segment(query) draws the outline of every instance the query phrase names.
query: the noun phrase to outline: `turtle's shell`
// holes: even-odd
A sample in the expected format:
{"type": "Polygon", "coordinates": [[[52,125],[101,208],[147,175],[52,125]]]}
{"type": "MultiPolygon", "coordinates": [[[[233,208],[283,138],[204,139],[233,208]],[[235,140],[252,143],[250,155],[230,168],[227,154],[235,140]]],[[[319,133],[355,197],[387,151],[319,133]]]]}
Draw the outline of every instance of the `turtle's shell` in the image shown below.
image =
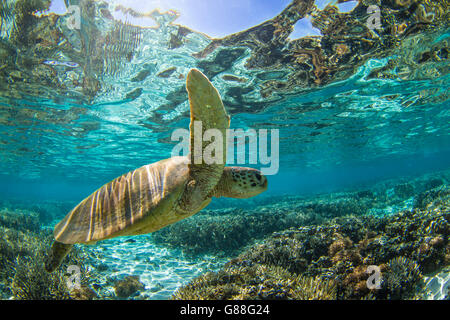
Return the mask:
{"type": "Polygon", "coordinates": [[[142,234],[158,230],[181,219],[174,209],[183,192],[189,178],[188,159],[184,157],[174,157],[151,164],[142,167],[121,176],[104,185],[80,203],[71,211],[66,216],[54,229],[54,236],[57,241],[68,244],[93,242],[118,236],[142,234]]]}

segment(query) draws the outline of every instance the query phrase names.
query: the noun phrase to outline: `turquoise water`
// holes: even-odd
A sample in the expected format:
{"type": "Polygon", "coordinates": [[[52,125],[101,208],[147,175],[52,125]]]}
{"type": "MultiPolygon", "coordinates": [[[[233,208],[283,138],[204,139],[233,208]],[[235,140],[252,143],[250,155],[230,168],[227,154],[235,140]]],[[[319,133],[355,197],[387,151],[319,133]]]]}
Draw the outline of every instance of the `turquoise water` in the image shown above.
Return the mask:
{"type": "MultiPolygon", "coordinates": [[[[434,188],[425,186],[427,179],[440,179],[441,183],[435,186],[448,190],[448,170],[450,170],[449,62],[448,62],[448,4],[445,1],[387,1],[381,7],[381,29],[372,30],[366,26],[368,4],[362,1],[347,13],[314,1],[288,3],[282,13],[274,12],[272,18],[259,25],[222,38],[211,38],[201,30],[192,30],[176,23],[174,12],[126,12],[116,1],[67,1],[80,8],[80,25],[74,27],[69,13],[51,14],[46,1],[3,1],[1,9],[0,67],[0,208],[13,214],[39,214],[38,222],[44,233],[51,229],[74,206],[101,186],[124,173],[169,157],[177,141],[170,141],[174,129],[189,129],[189,106],[185,87],[187,73],[195,67],[206,75],[219,92],[231,118],[231,129],[279,129],[278,172],[268,177],[268,190],[253,199],[214,199],[207,211],[199,216],[210,222],[211,217],[228,216],[229,212],[252,215],[253,209],[290,213],[303,210],[306,202],[331,202],[359,191],[375,190],[377,204],[371,203],[363,213],[378,216],[419,208],[414,203],[421,193],[434,188]],[[293,39],[289,37],[297,21],[306,17],[321,34],[293,39]],[[159,24],[154,27],[133,26],[134,19],[144,16],[159,24]],[[408,183],[415,189],[405,196],[394,192],[395,186],[408,183]],[[115,15],[118,12],[127,22],[121,22],[115,15]]],[[[79,246],[90,257],[86,262],[94,278],[89,285],[96,290],[99,298],[117,298],[112,283],[129,275],[138,275],[146,288],[130,298],[169,299],[177,289],[208,271],[219,271],[226,262],[257,241],[262,241],[276,231],[302,226],[301,222],[269,229],[266,234],[253,234],[235,246],[191,255],[185,252],[192,243],[176,245],[154,240],[152,236],[132,237],[137,243],[130,252],[125,237],[106,241],[94,247],[79,246]],[[98,271],[99,259],[107,266],[104,270],[98,271]],[[92,281],[101,282],[101,289],[95,289],[92,281]],[[123,255],[136,252],[136,259],[123,255]],[[152,268],[148,258],[160,267],[152,268]]],[[[14,279],[18,269],[3,266],[2,289],[14,279]]],[[[314,223],[323,224],[339,215],[359,214],[346,209],[314,223]]],[[[422,273],[442,271],[449,262],[444,259],[422,273]]],[[[432,236],[442,237],[448,249],[448,227],[432,236]]],[[[260,162],[249,164],[248,148],[245,164],[260,169],[269,166],[260,162]]],[[[2,295],[5,298],[18,295],[5,289],[2,295]]],[[[448,212],[447,201],[438,210],[448,212]]]]}

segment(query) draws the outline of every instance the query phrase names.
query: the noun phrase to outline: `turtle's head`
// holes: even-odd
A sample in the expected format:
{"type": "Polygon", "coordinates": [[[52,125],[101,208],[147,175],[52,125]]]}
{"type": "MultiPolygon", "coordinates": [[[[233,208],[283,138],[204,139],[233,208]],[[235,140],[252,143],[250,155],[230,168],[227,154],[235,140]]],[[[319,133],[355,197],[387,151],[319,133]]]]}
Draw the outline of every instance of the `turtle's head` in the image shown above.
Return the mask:
{"type": "Polygon", "coordinates": [[[245,198],[249,198],[257,195],[265,191],[268,185],[268,180],[259,170],[251,168],[241,167],[225,167],[222,177],[213,192],[213,196],[218,197],[245,198]]]}

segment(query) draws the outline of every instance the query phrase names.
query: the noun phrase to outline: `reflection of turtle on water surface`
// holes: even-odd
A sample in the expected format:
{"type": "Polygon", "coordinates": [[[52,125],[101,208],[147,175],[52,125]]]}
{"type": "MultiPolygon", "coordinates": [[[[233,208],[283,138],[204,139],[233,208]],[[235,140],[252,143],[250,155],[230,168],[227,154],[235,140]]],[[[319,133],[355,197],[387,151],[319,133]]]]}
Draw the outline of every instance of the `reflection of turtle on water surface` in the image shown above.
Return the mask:
{"type": "MultiPolygon", "coordinates": [[[[206,164],[202,159],[198,165],[199,159],[194,159],[194,130],[203,130],[199,134],[203,136],[204,130],[217,129],[226,137],[225,133],[230,121],[217,91],[210,82],[200,71],[192,69],[187,76],[187,89],[189,97],[191,117],[190,132],[190,146],[191,154],[187,157],[174,157],[144,166],[119,177],[100,188],[75,207],[54,229],[55,240],[52,246],[45,266],[47,271],[52,272],[57,268],[75,243],[90,243],[119,236],[139,235],[153,232],[196,213],[208,205],[213,197],[248,198],[259,194],[267,189],[267,180],[257,169],[238,167],[225,167],[226,152],[222,152],[223,160],[220,164],[206,164]],[[194,121],[202,121],[202,127],[194,126],[194,121]]],[[[201,149],[205,149],[206,144],[202,142],[201,149]]],[[[226,138],[223,142],[225,151],[226,138]]]]}

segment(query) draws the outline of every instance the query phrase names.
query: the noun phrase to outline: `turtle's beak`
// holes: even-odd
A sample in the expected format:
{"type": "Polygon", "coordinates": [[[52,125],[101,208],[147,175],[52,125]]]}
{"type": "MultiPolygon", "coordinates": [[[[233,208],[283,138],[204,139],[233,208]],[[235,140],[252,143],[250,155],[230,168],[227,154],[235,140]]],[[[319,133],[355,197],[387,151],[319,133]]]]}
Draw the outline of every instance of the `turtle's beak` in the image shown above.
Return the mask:
{"type": "Polygon", "coordinates": [[[250,183],[253,188],[252,193],[254,194],[251,196],[254,196],[266,191],[268,186],[268,181],[267,177],[262,174],[259,170],[253,169],[254,176],[254,180],[253,178],[254,183],[250,183]]]}
{"type": "Polygon", "coordinates": [[[268,181],[267,177],[261,174],[260,171],[256,171],[258,172],[255,174],[260,186],[264,189],[264,192],[267,189],[268,185],[268,181]]]}
{"type": "Polygon", "coordinates": [[[263,178],[264,180],[262,184],[263,188],[266,189],[267,189],[268,185],[268,179],[264,176],[262,176],[262,180],[263,178]]]}

